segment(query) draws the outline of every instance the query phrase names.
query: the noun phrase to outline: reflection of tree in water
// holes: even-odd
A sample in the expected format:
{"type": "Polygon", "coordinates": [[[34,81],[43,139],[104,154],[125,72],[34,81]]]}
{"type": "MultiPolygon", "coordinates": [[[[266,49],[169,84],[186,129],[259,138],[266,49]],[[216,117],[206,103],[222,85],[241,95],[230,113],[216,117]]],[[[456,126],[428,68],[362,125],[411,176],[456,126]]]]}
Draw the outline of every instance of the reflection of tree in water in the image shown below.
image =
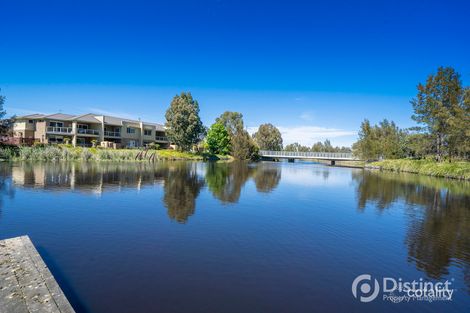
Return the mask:
{"type": "Polygon", "coordinates": [[[205,179],[208,187],[215,197],[219,199],[223,203],[236,203],[240,197],[241,189],[252,174],[255,168],[248,166],[246,162],[231,162],[229,163],[208,163],[205,179]]]}
{"type": "Polygon", "coordinates": [[[13,198],[15,194],[15,190],[13,185],[11,181],[11,176],[12,172],[11,169],[11,165],[8,163],[3,163],[1,164],[0,165],[0,213],[1,215],[1,210],[3,206],[3,197],[5,196],[11,198],[13,198]]]}
{"type": "Polygon", "coordinates": [[[281,178],[281,172],[280,167],[276,165],[266,164],[259,164],[256,171],[254,175],[254,179],[257,191],[260,192],[268,193],[275,189],[278,185],[281,178]]]}
{"type": "Polygon", "coordinates": [[[192,163],[177,163],[168,168],[168,172],[164,179],[164,204],[167,208],[169,217],[181,223],[185,223],[189,216],[193,215],[195,211],[195,200],[204,184],[204,180],[198,176],[192,163]]]}
{"type": "Polygon", "coordinates": [[[394,201],[401,200],[410,206],[407,211],[410,220],[405,241],[408,248],[409,261],[414,262],[418,269],[425,271],[429,276],[437,279],[449,273],[448,269],[452,262],[463,264],[464,278],[468,287],[470,288],[470,185],[466,182],[452,181],[408,174],[379,173],[365,172],[363,174],[353,173],[353,178],[357,183],[358,206],[363,210],[368,202],[375,203],[380,210],[391,207],[394,201]]]}

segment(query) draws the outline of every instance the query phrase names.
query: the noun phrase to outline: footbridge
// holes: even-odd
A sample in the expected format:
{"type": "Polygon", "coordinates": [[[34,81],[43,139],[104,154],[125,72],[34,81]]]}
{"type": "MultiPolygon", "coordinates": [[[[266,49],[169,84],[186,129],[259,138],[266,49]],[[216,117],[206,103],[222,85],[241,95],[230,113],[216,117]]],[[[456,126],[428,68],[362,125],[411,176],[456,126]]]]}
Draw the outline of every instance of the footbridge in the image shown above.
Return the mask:
{"type": "Polygon", "coordinates": [[[356,161],[361,159],[354,157],[352,153],[341,153],[319,152],[304,152],[282,151],[274,151],[260,150],[259,155],[264,159],[286,159],[290,162],[294,162],[295,159],[301,159],[324,160],[331,161],[331,165],[335,165],[335,161],[356,161]]]}

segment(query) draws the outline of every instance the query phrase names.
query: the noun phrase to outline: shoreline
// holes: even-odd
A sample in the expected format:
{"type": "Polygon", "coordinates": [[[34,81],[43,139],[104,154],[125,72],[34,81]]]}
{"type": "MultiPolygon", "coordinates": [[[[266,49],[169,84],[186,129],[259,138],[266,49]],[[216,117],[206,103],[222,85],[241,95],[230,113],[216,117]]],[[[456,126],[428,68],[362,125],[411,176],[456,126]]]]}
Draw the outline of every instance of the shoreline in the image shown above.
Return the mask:
{"type": "Polygon", "coordinates": [[[214,155],[203,153],[184,152],[170,149],[111,149],[96,147],[87,148],[83,147],[74,147],[66,145],[35,147],[0,147],[0,161],[82,161],[107,162],[111,161],[120,162],[135,162],[176,161],[228,161],[234,158],[227,155],[214,155]]]}
{"type": "Polygon", "coordinates": [[[461,161],[452,163],[446,162],[438,162],[426,160],[395,159],[397,160],[388,160],[373,162],[365,165],[363,169],[370,170],[389,171],[398,173],[402,172],[423,175],[433,177],[437,177],[457,180],[470,181],[470,162],[461,161]]]}

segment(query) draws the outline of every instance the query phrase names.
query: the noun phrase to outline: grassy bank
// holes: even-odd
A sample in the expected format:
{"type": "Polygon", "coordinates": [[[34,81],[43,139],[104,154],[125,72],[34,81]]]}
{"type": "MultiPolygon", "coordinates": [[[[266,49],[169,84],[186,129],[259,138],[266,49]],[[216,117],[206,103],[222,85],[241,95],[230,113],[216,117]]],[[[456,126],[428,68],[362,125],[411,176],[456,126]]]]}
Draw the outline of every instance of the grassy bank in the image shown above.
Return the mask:
{"type": "MultiPolygon", "coordinates": [[[[335,161],[335,166],[340,167],[359,168],[364,168],[365,164],[365,161],[335,161]]],[[[316,162],[327,165],[331,165],[331,161],[327,160],[317,160],[316,162]]]]}
{"type": "Polygon", "coordinates": [[[444,177],[449,178],[470,180],[470,162],[437,162],[430,160],[420,160],[400,159],[395,160],[387,160],[375,162],[368,164],[365,168],[373,168],[377,169],[420,174],[438,177],[444,177]]]}
{"type": "Polygon", "coordinates": [[[139,149],[114,149],[74,147],[67,145],[48,145],[50,146],[22,147],[16,147],[8,146],[0,147],[0,160],[25,161],[140,161],[148,161],[151,155],[155,154],[155,160],[206,160],[208,159],[215,160],[223,159],[226,160],[231,158],[228,156],[218,156],[206,154],[202,154],[187,152],[183,152],[172,150],[148,150],[144,155],[142,159],[138,158],[139,154],[143,151],[139,149]]]}

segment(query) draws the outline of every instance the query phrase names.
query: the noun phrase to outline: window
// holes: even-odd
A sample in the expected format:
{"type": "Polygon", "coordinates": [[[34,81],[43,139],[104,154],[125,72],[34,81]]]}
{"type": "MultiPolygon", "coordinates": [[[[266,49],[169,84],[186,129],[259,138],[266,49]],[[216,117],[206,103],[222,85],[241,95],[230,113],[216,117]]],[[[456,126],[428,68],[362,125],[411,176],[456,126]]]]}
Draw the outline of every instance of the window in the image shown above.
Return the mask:
{"type": "Polygon", "coordinates": [[[127,133],[130,134],[135,134],[135,128],[128,127],[127,129],[127,133]]]}
{"type": "Polygon", "coordinates": [[[51,136],[48,140],[49,143],[63,143],[63,137],[59,136],[51,136]]]}
{"type": "Polygon", "coordinates": [[[51,121],[50,123],[49,121],[49,126],[54,127],[63,127],[63,122],[61,122],[51,121]]]}
{"type": "Polygon", "coordinates": [[[28,121],[29,124],[33,124],[35,122],[32,120],[28,120],[28,121]]]}
{"type": "Polygon", "coordinates": [[[78,123],[77,128],[82,129],[88,129],[88,125],[84,124],[79,124],[78,123]]]}
{"type": "Polygon", "coordinates": [[[144,129],[144,135],[147,136],[151,136],[152,134],[152,130],[150,129],[144,129]]]}

